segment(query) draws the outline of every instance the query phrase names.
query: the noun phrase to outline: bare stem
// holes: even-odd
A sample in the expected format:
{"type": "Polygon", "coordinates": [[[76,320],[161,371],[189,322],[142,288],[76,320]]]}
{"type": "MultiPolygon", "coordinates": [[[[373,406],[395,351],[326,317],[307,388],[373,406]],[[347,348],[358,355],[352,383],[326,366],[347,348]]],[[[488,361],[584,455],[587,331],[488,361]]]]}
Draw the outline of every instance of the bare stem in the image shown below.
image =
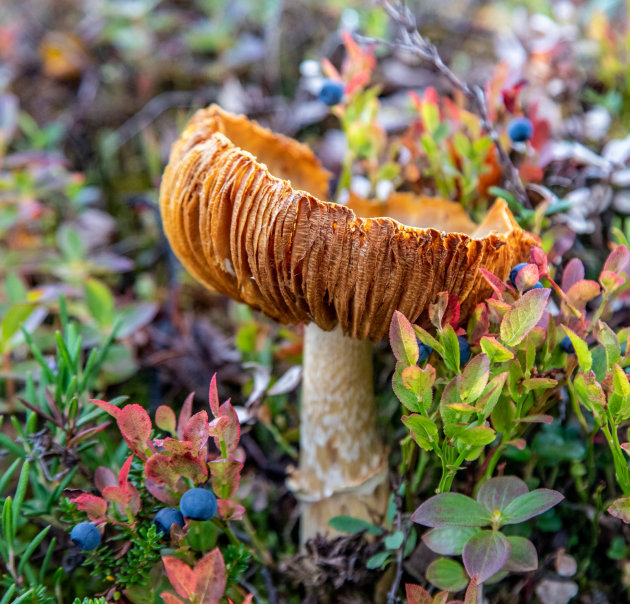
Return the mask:
{"type": "Polygon", "coordinates": [[[398,27],[399,39],[394,42],[390,42],[379,38],[356,37],[362,42],[384,45],[395,50],[404,50],[413,54],[431,65],[456,89],[461,91],[468,100],[472,109],[480,119],[482,127],[494,144],[502,167],[506,185],[525,208],[532,209],[525,187],[520,178],[518,171],[500,142],[499,136],[490,119],[487,107],[486,96],[482,87],[478,85],[471,86],[459,78],[443,61],[435,45],[420,34],[417,28],[415,16],[410,9],[400,2],[391,2],[387,0],[378,0],[381,5],[398,27]]]}

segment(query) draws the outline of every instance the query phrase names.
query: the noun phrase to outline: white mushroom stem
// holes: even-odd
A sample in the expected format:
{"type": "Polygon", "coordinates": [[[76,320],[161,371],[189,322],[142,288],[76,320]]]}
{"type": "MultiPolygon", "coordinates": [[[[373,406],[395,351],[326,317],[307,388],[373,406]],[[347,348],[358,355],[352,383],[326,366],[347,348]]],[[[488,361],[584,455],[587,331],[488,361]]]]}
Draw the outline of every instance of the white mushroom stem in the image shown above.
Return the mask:
{"type": "Polygon", "coordinates": [[[373,384],[372,343],[345,337],[339,327],[331,331],[324,331],[311,322],[305,329],[304,340],[299,469],[290,477],[289,484],[301,502],[301,544],[318,533],[332,537],[335,533],[328,525],[329,518],[338,515],[348,515],[379,523],[386,510],[388,490],[387,481],[387,451],[378,435],[373,384]]]}

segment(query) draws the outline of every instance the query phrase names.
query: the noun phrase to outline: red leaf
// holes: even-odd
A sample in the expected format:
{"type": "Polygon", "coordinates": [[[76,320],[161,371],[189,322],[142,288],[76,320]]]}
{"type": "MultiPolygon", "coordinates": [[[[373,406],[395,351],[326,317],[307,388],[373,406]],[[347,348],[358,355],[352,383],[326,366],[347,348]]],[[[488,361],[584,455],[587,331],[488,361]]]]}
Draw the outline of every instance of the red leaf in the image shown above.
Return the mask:
{"type": "Polygon", "coordinates": [[[183,435],[184,429],[186,425],[192,414],[192,406],[194,397],[194,393],[190,393],[186,399],[184,403],[180,412],[177,427],[177,436],[180,440],[183,439],[183,435]]]}
{"type": "Polygon", "coordinates": [[[170,506],[178,506],[178,499],[173,494],[170,488],[165,485],[158,484],[146,477],[145,481],[145,485],[148,491],[158,500],[170,506]]]}
{"type": "Polygon", "coordinates": [[[96,399],[90,399],[90,403],[91,402],[95,404],[115,418],[118,418],[121,412],[121,410],[117,407],[108,402],[102,400],[96,399]]]}
{"type": "Polygon", "coordinates": [[[103,497],[108,501],[118,504],[124,508],[131,502],[132,497],[132,493],[128,490],[115,486],[107,486],[103,491],[103,497]]]}
{"type": "Polygon", "coordinates": [[[202,410],[191,417],[184,429],[184,440],[192,442],[194,450],[196,454],[204,453],[202,456],[205,459],[206,446],[209,436],[208,416],[206,411],[202,410]]]}
{"type": "Polygon", "coordinates": [[[71,499],[72,502],[76,504],[77,509],[87,513],[88,517],[91,521],[99,521],[105,518],[107,510],[107,502],[100,497],[85,493],[71,499]]]}
{"type": "Polygon", "coordinates": [[[219,408],[220,404],[217,387],[216,378],[216,372],[212,378],[209,390],[209,402],[210,408],[212,413],[215,418],[219,415],[219,408]]]}
{"type": "Polygon", "coordinates": [[[225,591],[226,583],[226,579],[225,566],[222,554],[218,548],[216,548],[207,554],[196,564],[193,572],[196,580],[195,594],[199,604],[218,604],[225,591]]]}
{"type": "Polygon", "coordinates": [[[489,327],[489,320],[488,309],[485,303],[481,302],[476,307],[472,314],[468,324],[468,328],[469,340],[472,345],[477,345],[481,339],[483,337],[488,333],[489,327]]]}
{"type": "Polygon", "coordinates": [[[405,587],[408,604],[432,604],[433,600],[429,593],[425,589],[418,585],[410,584],[406,584],[405,587]]]}
{"type": "Polygon", "coordinates": [[[150,436],[152,427],[151,421],[145,409],[141,406],[137,404],[131,404],[124,407],[121,411],[117,421],[119,427],[123,437],[132,451],[142,460],[146,460],[148,456],[146,452],[156,450],[150,440],[150,436]]]}
{"type": "Polygon", "coordinates": [[[448,294],[448,301],[447,305],[442,321],[442,326],[444,327],[449,324],[456,330],[458,326],[460,314],[460,304],[458,299],[455,294],[448,294]]]}
{"type": "Polygon", "coordinates": [[[585,273],[584,265],[579,258],[572,258],[567,264],[563,273],[561,287],[564,292],[566,292],[576,283],[584,279],[585,273]]]}
{"type": "Polygon", "coordinates": [[[493,274],[483,268],[479,268],[479,270],[485,279],[499,297],[501,299],[506,288],[506,284],[493,274]]]}
{"type": "Polygon", "coordinates": [[[120,487],[125,487],[128,483],[128,477],[133,458],[133,455],[130,455],[127,459],[123,465],[119,474],[118,482],[120,487]]]}
{"type": "Polygon", "coordinates": [[[197,578],[193,570],[186,564],[177,558],[170,556],[163,556],[162,559],[168,579],[178,595],[182,596],[187,601],[192,600],[196,593],[197,578]]]}
{"type": "Polygon", "coordinates": [[[157,427],[175,436],[176,432],[176,419],[174,411],[169,407],[165,405],[160,405],[157,409],[155,415],[155,423],[157,427]]]}

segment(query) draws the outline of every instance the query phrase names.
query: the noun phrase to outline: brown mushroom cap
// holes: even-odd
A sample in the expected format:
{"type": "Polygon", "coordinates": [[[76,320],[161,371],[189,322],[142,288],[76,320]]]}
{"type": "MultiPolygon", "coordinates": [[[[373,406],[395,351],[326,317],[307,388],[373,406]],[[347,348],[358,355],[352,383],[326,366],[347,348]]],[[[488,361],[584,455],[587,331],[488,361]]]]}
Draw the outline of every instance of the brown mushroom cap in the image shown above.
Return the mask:
{"type": "Polygon", "coordinates": [[[352,198],[347,206],[319,200],[326,195],[329,176],[308,147],[213,105],[196,113],[173,148],[161,187],[160,202],[165,232],[177,257],[199,281],[284,323],[313,322],[326,331],[339,323],[344,333],[355,338],[377,340],[385,336],[394,310],[399,310],[412,321],[426,321],[426,309],[441,290],[458,295],[464,318],[480,300],[492,293],[477,268],[483,267],[505,280],[512,266],[528,259],[529,249],[538,243],[536,238],[519,227],[503,200],[497,200],[480,226],[474,225],[457,203],[431,199],[415,199],[409,194],[394,194],[384,205],[352,198]]]}

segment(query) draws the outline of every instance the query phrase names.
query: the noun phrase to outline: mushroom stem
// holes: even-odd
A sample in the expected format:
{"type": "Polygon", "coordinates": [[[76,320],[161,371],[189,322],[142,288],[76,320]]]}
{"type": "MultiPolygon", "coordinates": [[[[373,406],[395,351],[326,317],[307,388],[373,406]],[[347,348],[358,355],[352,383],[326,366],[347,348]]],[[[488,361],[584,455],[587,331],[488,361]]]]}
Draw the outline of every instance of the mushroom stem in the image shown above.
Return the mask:
{"type": "Polygon", "coordinates": [[[302,403],[301,408],[300,457],[299,469],[290,477],[289,484],[301,502],[301,544],[318,533],[330,536],[336,533],[328,526],[329,518],[338,515],[348,515],[378,523],[385,514],[388,494],[387,475],[387,451],[378,435],[375,418],[376,410],[373,386],[372,343],[345,337],[338,326],[331,331],[323,331],[313,322],[306,326],[304,339],[302,403]]]}

